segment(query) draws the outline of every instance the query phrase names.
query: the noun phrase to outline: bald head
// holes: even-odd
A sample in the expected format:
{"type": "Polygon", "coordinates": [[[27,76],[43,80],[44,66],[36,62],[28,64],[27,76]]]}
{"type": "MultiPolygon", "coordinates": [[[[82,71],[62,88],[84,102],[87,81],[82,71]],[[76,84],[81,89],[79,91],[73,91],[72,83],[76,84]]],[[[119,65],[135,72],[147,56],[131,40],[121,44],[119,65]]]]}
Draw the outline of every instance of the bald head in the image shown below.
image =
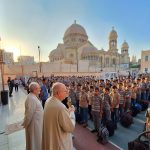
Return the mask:
{"type": "Polygon", "coordinates": [[[52,89],[52,95],[60,100],[62,100],[66,98],[67,96],[67,91],[66,87],[63,83],[57,82],[53,84],[52,89]]]}
{"type": "Polygon", "coordinates": [[[65,85],[59,82],[57,82],[53,84],[52,89],[52,94],[54,95],[58,94],[56,93],[59,92],[63,87],[64,89],[65,85]]]}

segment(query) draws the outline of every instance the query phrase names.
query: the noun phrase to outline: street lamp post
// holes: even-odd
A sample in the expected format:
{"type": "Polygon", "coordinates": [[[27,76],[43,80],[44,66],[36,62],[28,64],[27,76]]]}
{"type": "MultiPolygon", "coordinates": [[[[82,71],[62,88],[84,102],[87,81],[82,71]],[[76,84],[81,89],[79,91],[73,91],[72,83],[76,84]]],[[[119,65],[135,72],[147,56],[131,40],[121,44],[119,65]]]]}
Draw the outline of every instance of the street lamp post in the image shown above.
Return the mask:
{"type": "Polygon", "coordinates": [[[38,46],[39,58],[39,64],[40,74],[41,72],[41,64],[40,57],[41,55],[40,46],[38,46]]]}
{"type": "Polygon", "coordinates": [[[78,71],[78,49],[76,47],[76,55],[77,67],[77,73],[78,71]]]}
{"type": "Polygon", "coordinates": [[[102,56],[100,57],[101,61],[101,73],[103,71],[102,68],[102,56]]]}

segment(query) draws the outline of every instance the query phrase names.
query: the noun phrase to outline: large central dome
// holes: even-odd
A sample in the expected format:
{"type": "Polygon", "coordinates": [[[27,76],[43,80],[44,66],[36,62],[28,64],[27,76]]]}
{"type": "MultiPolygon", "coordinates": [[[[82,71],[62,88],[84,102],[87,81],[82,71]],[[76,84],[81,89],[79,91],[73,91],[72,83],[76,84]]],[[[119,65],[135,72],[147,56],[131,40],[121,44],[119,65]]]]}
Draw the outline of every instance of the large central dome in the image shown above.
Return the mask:
{"type": "Polygon", "coordinates": [[[76,23],[76,22],[70,26],[66,31],[64,35],[64,39],[65,38],[70,35],[74,34],[78,34],[84,36],[88,37],[87,36],[87,34],[85,30],[81,25],[77,24],[76,23]]]}

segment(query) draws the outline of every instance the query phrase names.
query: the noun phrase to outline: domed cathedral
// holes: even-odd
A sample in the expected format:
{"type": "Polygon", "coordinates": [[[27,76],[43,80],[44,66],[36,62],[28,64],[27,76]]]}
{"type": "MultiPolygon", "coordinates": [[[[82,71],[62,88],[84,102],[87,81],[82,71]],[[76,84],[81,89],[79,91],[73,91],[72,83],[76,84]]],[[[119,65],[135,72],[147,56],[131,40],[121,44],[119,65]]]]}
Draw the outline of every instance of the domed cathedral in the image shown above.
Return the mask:
{"type": "Polygon", "coordinates": [[[57,48],[52,51],[49,56],[50,62],[60,62],[69,64],[73,64],[77,63],[77,58],[78,48],[79,48],[88,42],[88,37],[86,32],[84,28],[80,25],[76,23],[76,20],[66,31],[63,38],[63,44],[58,44],[57,48]]]}
{"type": "Polygon", "coordinates": [[[63,38],[63,43],[59,43],[56,49],[52,50],[49,55],[49,59],[51,63],[71,64],[77,64],[80,62],[88,62],[88,68],[93,66],[94,68],[95,66],[101,70],[106,70],[112,68],[112,70],[118,70],[122,67],[128,68],[130,59],[129,60],[129,56],[128,51],[129,47],[126,41],[122,44],[121,51],[121,55],[119,52],[118,54],[117,41],[118,36],[113,26],[112,30],[109,35],[109,48],[106,52],[104,49],[99,50],[88,40],[88,36],[85,29],[75,21],[66,31],[63,38]]]}

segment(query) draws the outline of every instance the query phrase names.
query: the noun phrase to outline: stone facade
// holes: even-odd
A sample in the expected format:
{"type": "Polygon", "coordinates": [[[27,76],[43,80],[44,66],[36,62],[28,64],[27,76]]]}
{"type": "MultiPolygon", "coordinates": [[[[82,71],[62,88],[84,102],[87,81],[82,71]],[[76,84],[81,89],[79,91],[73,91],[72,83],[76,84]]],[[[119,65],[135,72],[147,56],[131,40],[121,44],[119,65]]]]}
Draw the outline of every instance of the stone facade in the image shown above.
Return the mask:
{"type": "MultiPolygon", "coordinates": [[[[70,26],[66,31],[64,35],[63,42],[64,43],[59,43],[56,49],[52,50],[49,55],[49,59],[51,63],[73,64],[78,64],[77,66],[79,65],[79,61],[87,61],[88,63],[88,67],[95,67],[95,66],[101,70],[105,70],[107,68],[113,68],[116,70],[120,70],[120,68],[129,68],[129,64],[130,60],[128,51],[129,49],[128,42],[124,41],[121,48],[121,55],[118,51],[117,44],[117,40],[118,36],[116,31],[115,31],[113,26],[112,30],[109,35],[109,39],[108,44],[109,42],[109,48],[107,51],[103,49],[99,50],[88,40],[88,36],[84,28],[80,25],[75,23],[70,26]]],[[[77,67],[77,71],[79,71],[78,69],[77,67]]]]}
{"type": "Polygon", "coordinates": [[[141,72],[144,73],[150,73],[150,50],[143,50],[141,53],[141,72]]]}

